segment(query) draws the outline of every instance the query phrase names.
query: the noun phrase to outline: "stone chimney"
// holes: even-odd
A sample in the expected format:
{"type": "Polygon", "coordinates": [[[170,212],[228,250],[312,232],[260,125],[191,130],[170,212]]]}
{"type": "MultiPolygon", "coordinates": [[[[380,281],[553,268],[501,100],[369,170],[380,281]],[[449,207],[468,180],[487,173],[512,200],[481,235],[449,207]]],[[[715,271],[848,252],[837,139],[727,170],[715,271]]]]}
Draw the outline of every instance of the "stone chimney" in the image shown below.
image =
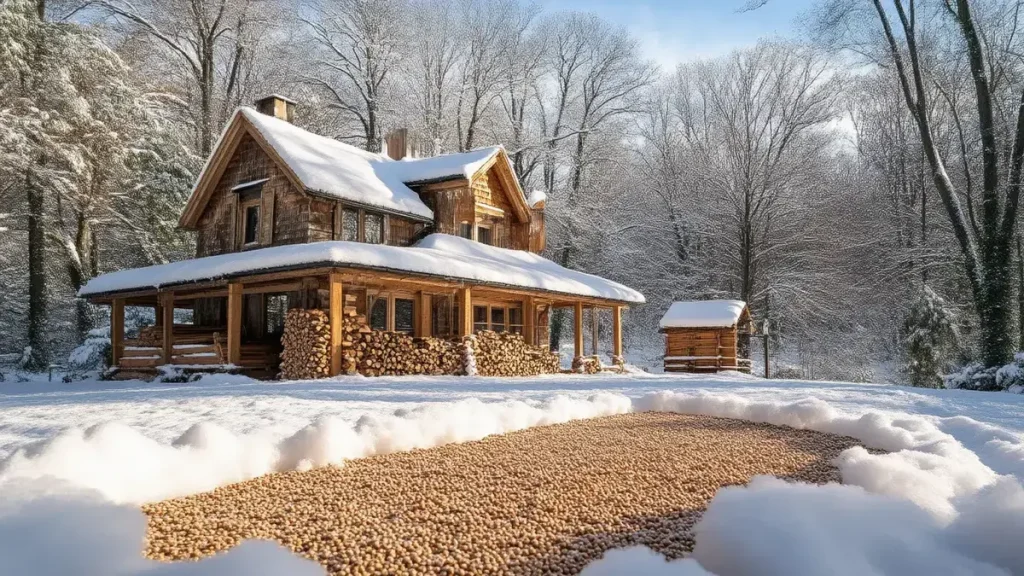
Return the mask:
{"type": "Polygon", "coordinates": [[[288,122],[293,122],[296,104],[294,101],[279,95],[274,94],[265,97],[255,102],[256,110],[264,114],[269,115],[288,122]]]}

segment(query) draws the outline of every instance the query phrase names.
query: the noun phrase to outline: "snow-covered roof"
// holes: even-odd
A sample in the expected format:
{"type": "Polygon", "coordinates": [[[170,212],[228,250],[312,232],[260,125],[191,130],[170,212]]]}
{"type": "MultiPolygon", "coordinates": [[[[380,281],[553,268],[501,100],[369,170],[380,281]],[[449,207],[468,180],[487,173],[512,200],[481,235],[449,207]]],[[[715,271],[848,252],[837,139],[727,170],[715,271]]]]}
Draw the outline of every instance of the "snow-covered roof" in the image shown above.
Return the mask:
{"type": "Polygon", "coordinates": [[[603,278],[566,268],[533,253],[493,247],[451,235],[431,234],[411,248],[340,241],[333,241],[272,247],[103,274],[92,279],[79,292],[79,296],[97,295],[221,279],[263,271],[318,266],[344,266],[438,276],[453,279],[634,303],[644,303],[644,296],[631,288],[603,278]]]}
{"type": "Polygon", "coordinates": [[[470,178],[493,157],[501,150],[501,146],[490,146],[469,151],[425,158],[411,159],[405,159],[388,165],[384,168],[404,183],[422,183],[453,178],[470,178]]]}
{"type": "Polygon", "coordinates": [[[543,190],[537,189],[533,189],[529,194],[527,200],[528,205],[532,208],[535,208],[539,203],[546,202],[547,198],[546,194],[543,190]]]}
{"type": "Polygon", "coordinates": [[[707,300],[703,301],[679,301],[672,304],[660,321],[659,326],[663,328],[720,328],[731,327],[737,324],[746,306],[745,302],[737,300],[707,300]]]}
{"type": "Polygon", "coordinates": [[[240,108],[238,113],[245,117],[288,166],[306,189],[310,191],[352,202],[432,219],[433,213],[413,190],[407,187],[398,175],[387,165],[397,163],[387,156],[366,151],[333,139],[314,134],[285,121],[249,108],[240,108]]]}

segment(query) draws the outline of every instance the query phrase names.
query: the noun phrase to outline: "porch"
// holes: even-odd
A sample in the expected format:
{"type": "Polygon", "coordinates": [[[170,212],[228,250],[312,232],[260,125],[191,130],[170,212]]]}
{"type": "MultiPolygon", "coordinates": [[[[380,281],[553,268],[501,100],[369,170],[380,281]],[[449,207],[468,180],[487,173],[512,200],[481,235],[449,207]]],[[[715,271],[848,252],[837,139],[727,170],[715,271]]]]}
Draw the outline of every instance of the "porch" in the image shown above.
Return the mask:
{"type": "Polygon", "coordinates": [[[163,286],[156,288],[89,297],[95,303],[110,305],[113,366],[124,371],[154,370],[167,364],[197,370],[235,369],[261,378],[277,376],[285,317],[289,309],[324,310],[330,322],[330,376],[343,373],[345,325],[356,316],[373,330],[424,338],[454,339],[485,331],[519,334],[527,345],[550,348],[549,320],[556,309],[569,308],[574,320],[574,357],[599,354],[600,311],[608,310],[611,320],[611,347],[607,352],[613,362],[622,356],[622,302],[594,297],[573,297],[548,291],[401,274],[337,267],[316,268],[262,273],[205,282],[163,286]],[[125,309],[128,305],[153,307],[157,323],[132,339],[125,339],[125,309]],[[174,323],[175,309],[191,310],[193,324],[174,323]],[[584,314],[591,314],[590,335],[584,331],[584,314]]]}

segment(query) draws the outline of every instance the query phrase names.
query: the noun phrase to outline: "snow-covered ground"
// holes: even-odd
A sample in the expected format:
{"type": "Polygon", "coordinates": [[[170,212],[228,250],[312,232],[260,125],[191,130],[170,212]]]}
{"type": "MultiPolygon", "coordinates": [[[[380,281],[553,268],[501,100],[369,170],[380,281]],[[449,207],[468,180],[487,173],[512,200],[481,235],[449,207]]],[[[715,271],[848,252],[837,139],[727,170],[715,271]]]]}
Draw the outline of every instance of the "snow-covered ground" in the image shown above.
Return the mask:
{"type": "MultiPolygon", "coordinates": [[[[653,409],[736,417],[851,435],[891,454],[879,456],[858,448],[845,452],[838,463],[847,487],[801,487],[760,479],[746,487],[722,490],[697,530],[696,562],[652,563],[651,573],[698,574],[704,568],[722,576],[759,573],[1024,574],[1024,552],[1010,542],[1024,527],[1024,395],[920,389],[862,384],[764,380],[741,376],[637,375],[555,376],[524,379],[458,378],[344,378],[318,381],[258,382],[239,377],[211,376],[192,384],[149,384],[141,382],[0,383],[0,558],[9,553],[25,560],[25,573],[57,573],[25,555],[39,546],[24,525],[38,526],[41,539],[60,517],[68,539],[87,538],[95,514],[119,517],[123,527],[139,521],[137,509],[108,503],[136,503],[208,489],[271,471],[322,465],[371,454],[467,440],[541,424],[640,409],[653,409]],[[805,553],[766,559],[772,546],[790,547],[810,537],[817,543],[805,553]],[[59,510],[79,510],[80,527],[59,510]],[[786,513],[764,514],[782,501],[789,507],[786,513]],[[20,535],[6,551],[4,533],[20,535]],[[761,542],[761,546],[743,545],[744,537],[761,542]]],[[[275,563],[300,571],[280,549],[243,547],[230,560],[241,566],[256,557],[265,575],[275,563]]],[[[114,552],[100,555],[95,573],[139,574],[155,568],[125,559],[125,569],[108,564],[114,552]]],[[[613,554],[603,569],[600,562],[590,568],[595,574],[614,573],[614,562],[651,563],[645,550],[613,554]]],[[[138,556],[137,526],[121,530],[121,556],[138,556]]],[[[206,561],[192,565],[194,570],[221,570],[206,561]]],[[[80,554],[66,561],[84,565],[80,554]]]]}

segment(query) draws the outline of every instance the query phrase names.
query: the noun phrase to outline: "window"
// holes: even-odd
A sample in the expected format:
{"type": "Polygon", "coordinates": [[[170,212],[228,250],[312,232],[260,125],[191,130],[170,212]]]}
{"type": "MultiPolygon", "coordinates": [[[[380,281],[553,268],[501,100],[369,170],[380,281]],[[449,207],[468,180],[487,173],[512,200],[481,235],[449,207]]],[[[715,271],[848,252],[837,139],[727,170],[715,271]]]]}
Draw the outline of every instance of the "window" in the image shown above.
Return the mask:
{"type": "Polygon", "coordinates": [[[394,303],[395,310],[394,327],[394,331],[408,334],[412,334],[414,330],[414,300],[402,298],[395,298],[394,303]]]}
{"type": "Polygon", "coordinates": [[[472,234],[473,228],[471,224],[467,222],[463,222],[460,224],[459,235],[463,238],[468,239],[472,239],[472,234]]]}
{"type": "Polygon", "coordinates": [[[492,231],[490,227],[477,226],[477,241],[481,243],[489,245],[493,245],[492,236],[492,231]]]}
{"type": "Polygon", "coordinates": [[[523,316],[521,308],[513,307],[508,308],[508,317],[509,331],[518,334],[523,334],[523,316]]]}
{"type": "Polygon", "coordinates": [[[342,216],[341,240],[355,242],[359,241],[359,214],[358,210],[352,209],[342,209],[342,216]]]}
{"type": "Polygon", "coordinates": [[[387,330],[388,308],[388,300],[386,296],[381,296],[377,297],[371,297],[369,320],[370,329],[385,331],[387,330]]]}
{"type": "Polygon", "coordinates": [[[439,295],[433,295],[431,299],[431,334],[436,337],[447,337],[455,335],[455,319],[453,316],[455,309],[453,305],[451,296],[439,295]]]}
{"type": "Polygon", "coordinates": [[[287,294],[272,294],[266,296],[266,334],[272,336],[279,336],[283,334],[285,318],[288,308],[288,298],[287,294]]]}
{"type": "Polygon", "coordinates": [[[384,241],[384,218],[382,214],[364,213],[364,242],[375,244],[382,244],[384,241]]]}
{"type": "Polygon", "coordinates": [[[491,330],[498,332],[506,332],[505,319],[505,308],[501,307],[491,307],[491,330]]]}
{"type": "Polygon", "coordinates": [[[474,332],[478,332],[488,330],[489,325],[488,322],[488,306],[474,306],[474,332]]]}
{"type": "Polygon", "coordinates": [[[244,213],[243,232],[243,245],[247,246],[258,243],[259,239],[259,231],[260,209],[258,202],[245,206],[244,213]]]}

